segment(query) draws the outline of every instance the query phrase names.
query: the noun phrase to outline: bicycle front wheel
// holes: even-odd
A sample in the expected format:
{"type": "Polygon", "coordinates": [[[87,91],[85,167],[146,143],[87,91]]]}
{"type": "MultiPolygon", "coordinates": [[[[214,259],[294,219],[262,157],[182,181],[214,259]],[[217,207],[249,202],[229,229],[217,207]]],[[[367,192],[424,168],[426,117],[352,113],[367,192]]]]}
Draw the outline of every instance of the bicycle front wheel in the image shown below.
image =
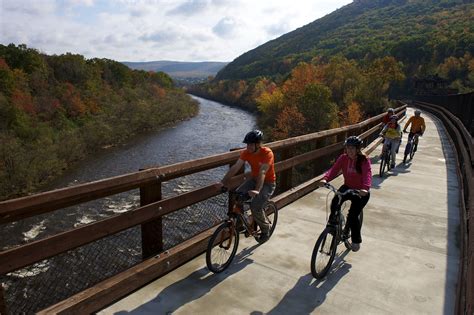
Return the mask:
{"type": "Polygon", "coordinates": [[[380,162],[380,167],[379,174],[380,178],[381,176],[382,178],[385,171],[386,163],[385,153],[380,162]]]}
{"type": "Polygon", "coordinates": [[[336,232],[335,228],[330,227],[326,227],[317,240],[313,250],[311,261],[311,272],[314,277],[318,279],[324,278],[329,271],[333,261],[335,257],[337,245],[336,232]]]}
{"type": "Polygon", "coordinates": [[[217,228],[211,237],[208,246],[206,253],[206,263],[209,270],[215,273],[219,273],[225,270],[231,263],[237,251],[239,240],[239,235],[233,224],[230,222],[225,222],[217,228]]]}
{"type": "Polygon", "coordinates": [[[406,163],[407,158],[409,155],[411,159],[412,150],[411,149],[411,142],[409,141],[406,146],[405,149],[404,153],[404,157],[403,162],[406,163]]]}
{"type": "Polygon", "coordinates": [[[413,158],[415,154],[415,151],[417,147],[417,144],[414,144],[414,146],[410,153],[410,159],[414,159],[413,158]]]}

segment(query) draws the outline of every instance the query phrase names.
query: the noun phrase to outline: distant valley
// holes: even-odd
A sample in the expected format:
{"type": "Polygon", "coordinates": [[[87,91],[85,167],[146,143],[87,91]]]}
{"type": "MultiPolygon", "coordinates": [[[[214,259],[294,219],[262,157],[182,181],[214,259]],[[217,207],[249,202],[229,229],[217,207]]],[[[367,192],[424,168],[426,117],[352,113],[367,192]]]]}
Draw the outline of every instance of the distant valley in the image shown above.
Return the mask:
{"type": "Polygon", "coordinates": [[[179,81],[184,80],[205,80],[210,76],[214,76],[224,67],[229,63],[227,62],[190,62],[168,61],[152,61],[148,62],[121,62],[130,68],[133,69],[149,71],[161,71],[166,73],[173,78],[179,81]]]}

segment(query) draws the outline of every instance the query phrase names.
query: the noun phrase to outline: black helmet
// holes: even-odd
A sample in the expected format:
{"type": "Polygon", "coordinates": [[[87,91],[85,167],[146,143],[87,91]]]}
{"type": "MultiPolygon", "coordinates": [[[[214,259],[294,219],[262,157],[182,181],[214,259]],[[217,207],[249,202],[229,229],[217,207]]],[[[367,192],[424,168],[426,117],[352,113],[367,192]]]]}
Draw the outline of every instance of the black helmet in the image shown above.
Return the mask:
{"type": "Polygon", "coordinates": [[[394,113],[394,109],[392,108],[388,108],[387,111],[389,113],[394,113]]]}
{"type": "Polygon", "coordinates": [[[344,146],[354,146],[359,148],[363,145],[363,141],[360,137],[356,136],[351,136],[347,138],[344,143],[344,146]]]}
{"type": "Polygon", "coordinates": [[[249,144],[254,143],[258,143],[262,141],[263,137],[263,132],[259,130],[255,129],[257,130],[253,130],[246,134],[244,139],[243,142],[244,143],[249,144]]]}

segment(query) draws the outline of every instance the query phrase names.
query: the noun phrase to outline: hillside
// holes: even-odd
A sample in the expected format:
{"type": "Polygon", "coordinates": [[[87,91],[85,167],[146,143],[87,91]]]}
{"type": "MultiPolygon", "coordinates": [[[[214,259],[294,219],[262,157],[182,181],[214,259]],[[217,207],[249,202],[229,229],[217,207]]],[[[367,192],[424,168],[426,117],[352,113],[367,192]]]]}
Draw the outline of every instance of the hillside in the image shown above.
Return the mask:
{"type": "Polygon", "coordinates": [[[264,44],[238,57],[218,73],[216,80],[233,79],[248,79],[260,76],[271,76],[286,75],[301,61],[309,62],[315,57],[327,58],[336,54],[340,54],[349,59],[362,60],[370,60],[386,56],[392,56],[404,63],[406,75],[418,74],[429,71],[429,66],[434,68],[449,57],[463,57],[467,52],[474,56],[474,2],[465,0],[357,0],[307,25],[264,44]]]}
{"type": "Polygon", "coordinates": [[[174,85],[173,80],[166,73],[132,70],[118,62],[106,59],[86,59],[79,54],[46,55],[24,45],[17,46],[11,44],[7,46],[0,45],[0,200],[33,192],[85,156],[99,149],[128,141],[130,137],[137,133],[162,127],[166,125],[192,117],[198,112],[198,105],[194,100],[174,85]]]}
{"type": "Polygon", "coordinates": [[[228,64],[227,62],[189,62],[167,61],[153,61],[149,62],[121,62],[132,69],[158,72],[161,71],[166,73],[173,78],[206,78],[210,76],[215,76],[224,66],[228,64]]]}

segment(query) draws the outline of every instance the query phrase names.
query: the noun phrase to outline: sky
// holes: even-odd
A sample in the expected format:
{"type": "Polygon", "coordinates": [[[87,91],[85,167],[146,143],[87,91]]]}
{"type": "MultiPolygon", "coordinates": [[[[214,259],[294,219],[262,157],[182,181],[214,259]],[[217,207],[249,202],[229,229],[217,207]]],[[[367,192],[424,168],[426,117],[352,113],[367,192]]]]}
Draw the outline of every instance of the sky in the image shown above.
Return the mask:
{"type": "Polygon", "coordinates": [[[320,18],[353,1],[350,0],[164,0],[0,0],[0,44],[23,44],[47,54],[63,54],[68,52],[83,55],[87,58],[105,58],[121,61],[150,61],[163,60],[186,61],[231,61],[247,51],[320,18]]]}

